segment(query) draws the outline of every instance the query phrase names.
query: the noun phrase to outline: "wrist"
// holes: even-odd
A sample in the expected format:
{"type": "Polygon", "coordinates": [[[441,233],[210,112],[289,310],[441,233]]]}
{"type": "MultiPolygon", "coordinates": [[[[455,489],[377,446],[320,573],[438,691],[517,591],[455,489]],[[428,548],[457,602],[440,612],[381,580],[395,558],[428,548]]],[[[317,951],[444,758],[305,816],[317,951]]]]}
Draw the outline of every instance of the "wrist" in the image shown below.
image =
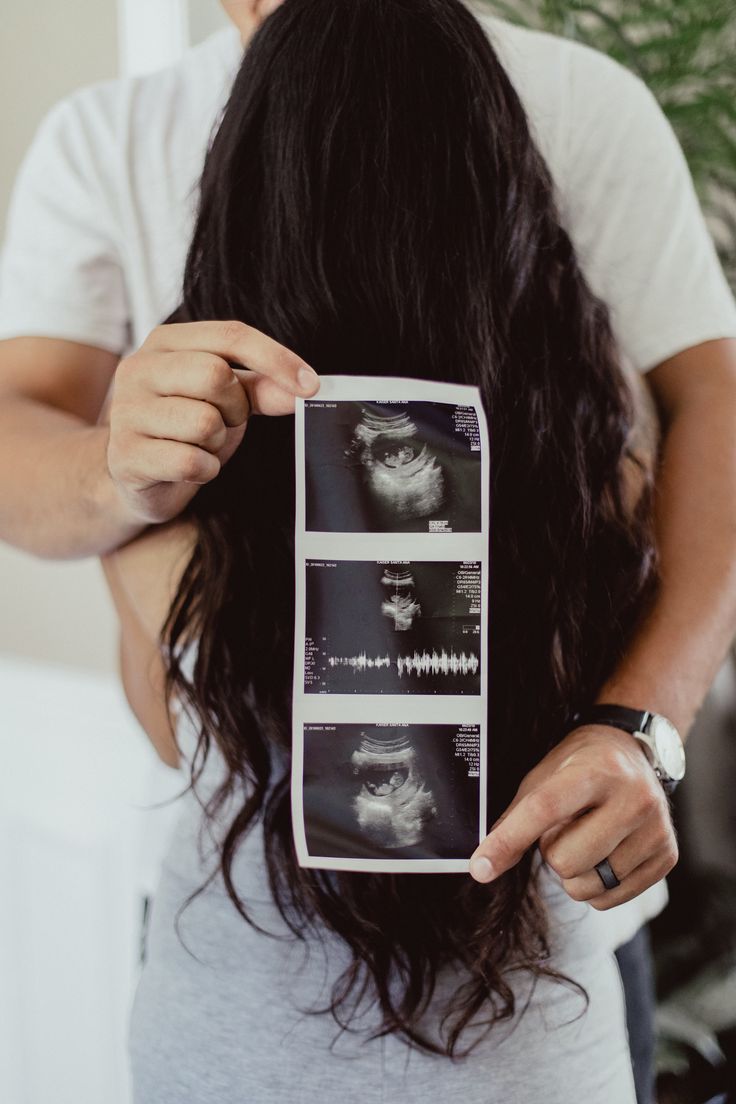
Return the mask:
{"type": "Polygon", "coordinates": [[[594,706],[606,703],[615,703],[633,709],[644,710],[664,716],[674,725],[684,740],[693,722],[698,707],[683,699],[682,686],[654,675],[648,676],[641,674],[637,677],[613,678],[603,685],[593,701],[594,706]]]}
{"type": "Polygon", "coordinates": [[[90,426],[84,468],[89,475],[84,496],[91,514],[96,518],[104,518],[106,522],[104,536],[104,544],[96,551],[101,555],[107,554],[140,534],[147,526],[146,521],[137,516],[125,501],[110,473],[107,457],[109,438],[109,425],[90,426]]]}
{"type": "Polygon", "coordinates": [[[675,725],[664,714],[648,709],[634,708],[609,701],[596,704],[575,715],[574,724],[581,726],[602,725],[628,733],[639,742],[667,794],[671,794],[684,776],[686,763],[683,741],[675,725]]]}

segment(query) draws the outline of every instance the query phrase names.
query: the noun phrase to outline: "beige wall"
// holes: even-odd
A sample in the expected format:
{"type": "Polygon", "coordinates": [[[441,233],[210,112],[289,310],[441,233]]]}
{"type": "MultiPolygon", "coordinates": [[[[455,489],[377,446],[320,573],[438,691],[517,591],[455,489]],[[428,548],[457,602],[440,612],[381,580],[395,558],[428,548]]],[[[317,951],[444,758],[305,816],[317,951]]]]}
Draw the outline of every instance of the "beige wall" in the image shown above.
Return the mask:
{"type": "MultiPolygon", "coordinates": [[[[117,69],[116,0],[4,0],[0,50],[0,226],[4,226],[8,200],[17,166],[42,116],[56,100],[78,85],[113,76],[117,69]]],[[[96,561],[46,564],[0,544],[0,651],[99,669],[109,669],[114,665],[115,641],[114,620],[96,561]]]]}
{"type": "Polygon", "coordinates": [[[212,32],[223,26],[227,25],[228,21],[220,5],[219,0],[188,0],[188,9],[191,39],[193,43],[199,42],[212,32]]]}
{"type": "Polygon", "coordinates": [[[0,49],[0,215],[4,223],[8,195],[19,160],[43,114],[58,98],[79,85],[114,75],[117,67],[116,0],[28,0],[4,0],[0,49]]]}

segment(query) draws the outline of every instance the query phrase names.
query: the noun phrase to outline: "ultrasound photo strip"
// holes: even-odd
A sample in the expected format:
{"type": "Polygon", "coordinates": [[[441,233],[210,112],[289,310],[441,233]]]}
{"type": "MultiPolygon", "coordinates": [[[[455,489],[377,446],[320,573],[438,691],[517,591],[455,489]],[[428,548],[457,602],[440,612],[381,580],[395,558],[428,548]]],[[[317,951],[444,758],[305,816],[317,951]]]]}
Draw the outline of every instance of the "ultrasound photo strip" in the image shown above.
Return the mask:
{"type": "Polygon", "coordinates": [[[489,562],[489,438],[481,396],[476,387],[394,377],[323,376],[319,393],[311,400],[297,400],[295,418],[295,598],[291,797],[294,839],[301,866],[361,871],[468,872],[469,856],[487,831],[487,645],[489,562]]]}

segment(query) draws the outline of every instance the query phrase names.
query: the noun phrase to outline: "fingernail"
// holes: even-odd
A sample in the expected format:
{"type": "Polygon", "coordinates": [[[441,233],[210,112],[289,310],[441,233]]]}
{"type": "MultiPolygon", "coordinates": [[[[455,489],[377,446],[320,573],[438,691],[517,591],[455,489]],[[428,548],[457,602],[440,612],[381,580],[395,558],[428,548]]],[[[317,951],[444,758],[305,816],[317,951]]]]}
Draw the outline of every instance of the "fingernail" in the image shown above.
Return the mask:
{"type": "Polygon", "coordinates": [[[300,388],[304,390],[312,391],[319,377],[315,371],[307,366],[305,366],[299,369],[297,376],[300,388]]]}
{"type": "Polygon", "coordinates": [[[491,862],[485,856],[479,856],[471,859],[469,871],[473,878],[480,882],[487,882],[493,879],[494,871],[491,862]]]}

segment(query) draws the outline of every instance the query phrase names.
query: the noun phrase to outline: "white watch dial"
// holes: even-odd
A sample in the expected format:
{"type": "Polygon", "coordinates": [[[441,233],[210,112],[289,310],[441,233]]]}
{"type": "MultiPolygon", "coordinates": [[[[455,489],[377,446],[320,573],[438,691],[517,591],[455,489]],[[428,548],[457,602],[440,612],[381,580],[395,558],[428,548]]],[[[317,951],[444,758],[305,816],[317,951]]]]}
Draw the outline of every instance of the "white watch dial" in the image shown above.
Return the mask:
{"type": "Polygon", "coordinates": [[[664,770],[670,778],[679,781],[685,775],[685,753],[681,738],[674,725],[662,716],[655,715],[650,722],[648,734],[651,738],[662,766],[664,770]]]}

